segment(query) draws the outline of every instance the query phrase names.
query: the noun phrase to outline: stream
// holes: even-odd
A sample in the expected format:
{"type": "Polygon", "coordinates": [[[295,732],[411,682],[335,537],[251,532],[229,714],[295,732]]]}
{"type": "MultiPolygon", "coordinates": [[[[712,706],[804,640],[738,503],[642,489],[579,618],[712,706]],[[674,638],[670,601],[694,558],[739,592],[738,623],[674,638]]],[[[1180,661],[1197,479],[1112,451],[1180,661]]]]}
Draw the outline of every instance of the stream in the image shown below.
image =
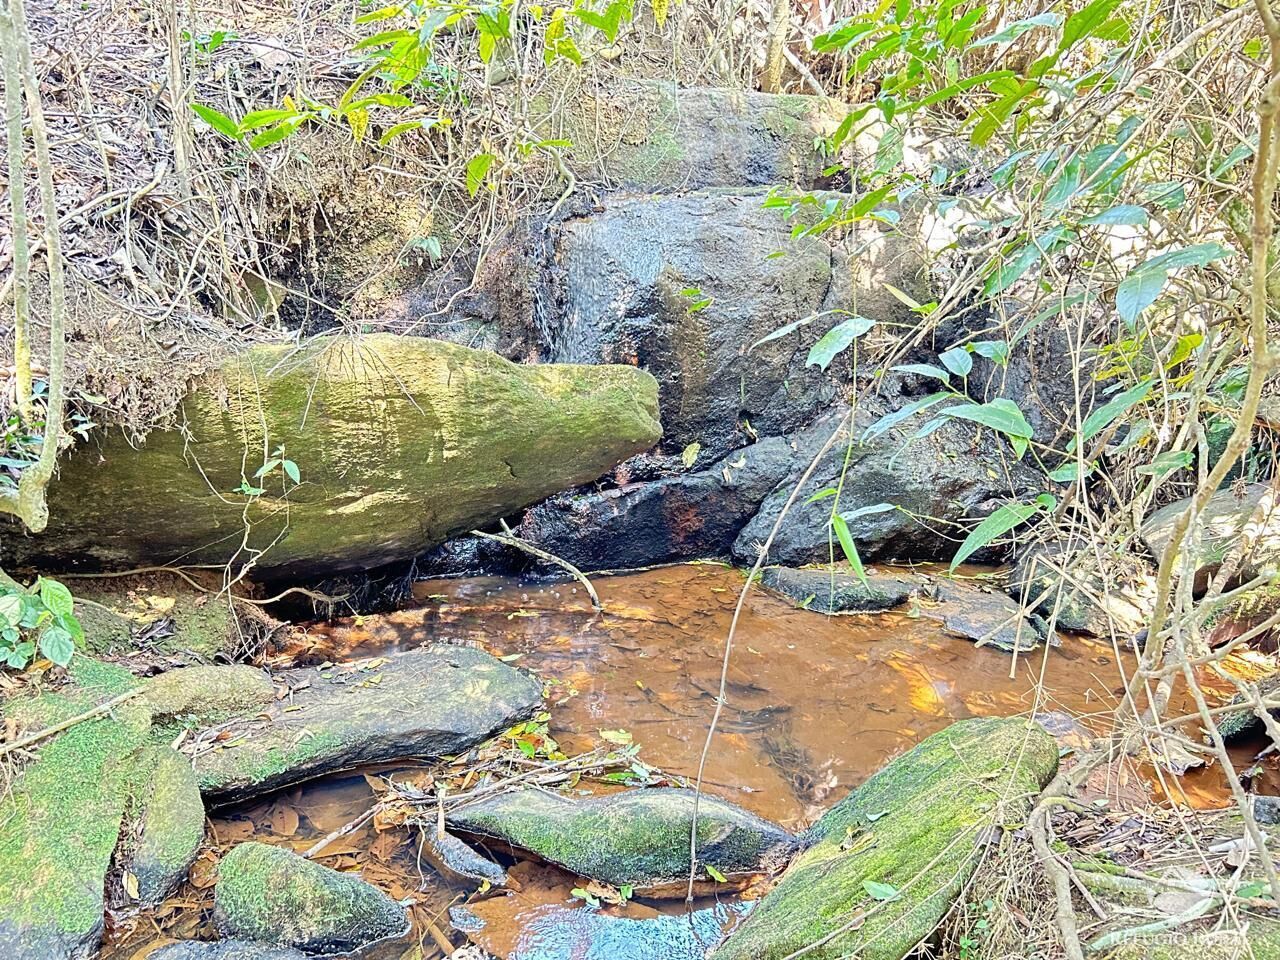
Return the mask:
{"type": "MultiPolygon", "coordinates": [[[[743,610],[727,675],[727,701],[705,769],[705,789],[796,831],[893,757],[939,729],[966,717],[1061,711],[1099,731],[1115,707],[1122,680],[1111,645],[1076,637],[1017,658],[950,635],[921,611],[830,617],[798,609],[761,589],[753,589],[743,610]]],[[[628,736],[640,747],[639,759],[674,776],[695,777],[720,683],[725,639],[743,581],[742,572],[716,563],[695,563],[593,578],[606,612],[596,612],[578,583],[528,583],[496,577],[418,582],[413,606],[393,613],[308,625],[270,655],[272,664],[314,664],[384,654],[431,642],[476,645],[540,676],[547,683],[551,733],[570,757],[628,736]]],[[[482,898],[468,906],[480,945],[511,960],[619,960],[695,955],[697,944],[713,942],[750,907],[749,901],[704,899],[688,917],[683,902],[633,902],[596,911],[571,895],[575,880],[551,866],[520,863],[511,872],[520,889],[514,895],[482,898]]],[[[421,765],[402,765],[320,779],[247,804],[213,812],[210,833],[213,849],[196,863],[190,884],[153,914],[114,925],[102,954],[104,960],[135,960],[158,942],[210,933],[210,900],[218,853],[250,838],[303,851],[373,806],[378,778],[420,775],[421,765]]],[[[394,960],[440,956],[437,932],[450,930],[449,910],[472,892],[442,881],[419,856],[417,835],[403,828],[375,829],[371,824],[333,842],[317,860],[336,869],[353,869],[397,898],[413,898],[414,938],[385,954],[394,960]]],[[[1196,807],[1224,805],[1229,797],[1215,768],[1184,777],[1179,801],[1196,807]]],[[[1136,782],[1107,782],[1103,791],[1147,793],[1141,772],[1136,782]]]]}

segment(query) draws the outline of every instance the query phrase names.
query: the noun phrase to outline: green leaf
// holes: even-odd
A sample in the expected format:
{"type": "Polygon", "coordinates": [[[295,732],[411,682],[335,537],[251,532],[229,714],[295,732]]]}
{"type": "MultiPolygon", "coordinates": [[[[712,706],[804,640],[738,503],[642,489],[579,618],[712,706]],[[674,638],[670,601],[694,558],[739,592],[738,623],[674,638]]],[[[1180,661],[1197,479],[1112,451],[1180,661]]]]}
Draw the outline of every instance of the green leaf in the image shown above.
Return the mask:
{"type": "Polygon", "coordinates": [[[65,667],[70,663],[75,650],[74,643],[69,632],[61,627],[54,625],[46,628],[41,634],[39,641],[39,649],[42,655],[59,666],[65,667]]]}
{"type": "Polygon", "coordinates": [[[1068,452],[1073,453],[1083,443],[1095,436],[1107,427],[1119,416],[1145,398],[1154,385],[1154,380],[1147,379],[1119,394],[1092,411],[1083,421],[1078,439],[1073,439],[1068,446],[1068,452]]]}
{"type": "Polygon", "coordinates": [[[1194,460],[1191,451],[1166,451],[1160,454],[1149,464],[1136,467],[1136,473],[1153,476],[1160,480],[1181,469],[1189,467],[1194,460]]]}
{"type": "Polygon", "coordinates": [[[1057,226],[1039,235],[1034,241],[1014,250],[1008,258],[1000,261],[993,272],[987,278],[983,290],[985,296],[993,296],[1009,288],[1045,255],[1052,253],[1076,239],[1075,232],[1064,226],[1057,226]]]}
{"type": "Polygon", "coordinates": [[[871,440],[885,433],[916,414],[944,400],[954,398],[958,395],[949,391],[939,391],[925,397],[916,399],[898,410],[883,416],[867,428],[863,435],[864,442],[871,440]]]}
{"type": "Polygon", "coordinates": [[[748,349],[748,354],[759,346],[786,336],[817,319],[822,314],[814,314],[781,326],[755,342],[748,349]]]}
{"type": "Polygon", "coordinates": [[[970,44],[970,50],[994,44],[1013,41],[1028,32],[1038,27],[1045,27],[1056,28],[1063,23],[1062,15],[1054,13],[1045,13],[1025,19],[1017,21],[1005,29],[995,34],[970,44]]]}
{"type": "Polygon", "coordinates": [[[15,594],[0,595],[0,619],[12,628],[16,628],[21,623],[23,608],[22,598],[15,594]]]}
{"type": "Polygon", "coordinates": [[[202,104],[192,103],[191,108],[203,121],[216,131],[231,139],[239,139],[240,133],[238,124],[227,115],[213,108],[202,104]]]}
{"type": "Polygon", "coordinates": [[[843,551],[853,573],[865,584],[867,582],[865,570],[845,519],[842,515],[835,515],[831,522],[843,551]]]}
{"type": "Polygon", "coordinates": [[[41,577],[39,581],[38,590],[39,596],[45,607],[55,616],[65,616],[72,615],[74,611],[74,601],[70,590],[63,584],[55,580],[41,577]]]}
{"type": "Polygon", "coordinates": [[[1010,503],[1001,507],[981,522],[969,535],[962,544],[950,563],[950,570],[953,571],[971,555],[1039,512],[1040,506],[1034,503],[1010,503]]]}
{"type": "Polygon", "coordinates": [[[473,197],[477,194],[496,158],[493,153],[481,153],[472,158],[466,165],[466,186],[469,196],[473,197]]]}
{"type": "Polygon", "coordinates": [[[383,7],[357,17],[354,22],[361,25],[393,18],[399,15],[404,11],[404,7],[400,5],[392,5],[383,7]]]}
{"type": "Polygon", "coordinates": [[[875,321],[861,316],[854,316],[839,323],[824,335],[810,350],[806,362],[806,366],[813,365],[818,366],[825,371],[834,357],[847,348],[859,337],[863,336],[875,326],[875,321]]]}
{"type": "Polygon", "coordinates": [[[295,484],[300,483],[300,472],[296,463],[288,458],[282,461],[282,468],[287,477],[295,484]]]}
{"type": "Polygon", "coordinates": [[[884,503],[875,504],[857,508],[851,511],[847,511],[840,515],[847,521],[853,520],[863,516],[879,514],[896,510],[897,508],[894,504],[884,503]]]}
{"type": "Polygon", "coordinates": [[[1175,210],[1186,204],[1187,198],[1185,188],[1181,183],[1174,181],[1162,181],[1145,184],[1140,188],[1139,193],[1144,200],[1155,203],[1168,210],[1175,210]]]}
{"type": "Polygon", "coordinates": [[[699,442],[695,441],[686,446],[681,453],[681,458],[682,462],[686,468],[692,468],[697,459],[701,446],[699,442]]]}
{"type": "Polygon", "coordinates": [[[833,487],[828,487],[814,493],[806,499],[805,503],[809,504],[823,500],[837,495],[838,491],[833,487]]]}
{"type": "Polygon", "coordinates": [[[304,120],[308,118],[311,114],[304,114],[294,119],[282,122],[275,126],[262,131],[249,140],[250,148],[257,149],[275,144],[282,141],[296,131],[304,120]]]}
{"type": "Polygon", "coordinates": [[[727,883],[727,877],[713,865],[707,864],[705,867],[706,871],[710,877],[720,883],[727,883]]]}
{"type": "Polygon", "coordinates": [[[1155,302],[1163,290],[1170,272],[1186,267],[1203,267],[1214,261],[1231,256],[1233,251],[1217,243],[1206,242],[1166,252],[1151,258],[1131,271],[1117,287],[1116,296],[1116,309],[1122,319],[1131,330],[1141,313],[1155,302]]]}
{"type": "Polygon", "coordinates": [[[1007,366],[1010,358],[1009,346],[1006,341],[1000,340],[998,341],[978,341],[968,345],[966,349],[983,357],[992,360],[1000,366],[1007,366]]]}
{"type": "Polygon", "coordinates": [[[909,364],[894,366],[892,370],[902,372],[911,373],[939,380],[945,384],[950,385],[950,374],[945,370],[930,364],[916,364],[909,364]]]}
{"type": "Polygon", "coordinates": [[[238,128],[241,133],[256,129],[298,116],[298,110],[276,108],[252,111],[248,113],[241,119],[238,128]]]}
{"type": "Polygon", "coordinates": [[[942,415],[972,421],[989,427],[1010,437],[1026,440],[1031,439],[1034,435],[1032,428],[1016,403],[1006,398],[998,398],[982,405],[970,403],[949,407],[941,411],[942,415]]]}
{"type": "Polygon", "coordinates": [[[1083,219],[1080,223],[1088,225],[1120,225],[1145,226],[1149,221],[1149,216],[1145,208],[1138,205],[1122,204],[1083,219]]]}
{"type": "Polygon", "coordinates": [[[972,369],[973,362],[970,353],[963,347],[955,347],[939,355],[940,362],[951,372],[963,378],[968,376],[972,369]]]}
{"type": "Polygon", "coordinates": [[[277,458],[273,458],[264,463],[254,474],[254,479],[260,478],[268,474],[281,464],[281,460],[277,458]]]}
{"type": "Polygon", "coordinates": [[[863,881],[863,888],[867,894],[875,900],[885,902],[897,899],[900,895],[900,891],[895,887],[889,884],[868,879],[863,881]]]}
{"type": "Polygon", "coordinates": [[[397,123],[388,129],[377,141],[380,146],[385,146],[398,136],[415,129],[421,129],[424,125],[422,121],[415,120],[397,123]]]}

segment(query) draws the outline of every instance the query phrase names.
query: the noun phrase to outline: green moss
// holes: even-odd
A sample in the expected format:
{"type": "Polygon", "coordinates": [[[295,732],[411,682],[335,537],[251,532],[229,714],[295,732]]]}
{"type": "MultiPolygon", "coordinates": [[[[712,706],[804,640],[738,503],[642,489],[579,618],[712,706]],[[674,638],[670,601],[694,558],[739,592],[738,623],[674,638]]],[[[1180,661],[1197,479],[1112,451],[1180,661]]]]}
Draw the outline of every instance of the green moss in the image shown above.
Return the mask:
{"type": "MultiPolygon", "coordinates": [[[[102,921],[103,881],[118,837],[126,804],[134,754],[144,741],[150,726],[148,710],[137,703],[118,706],[113,715],[79,723],[43,746],[39,758],[20,777],[11,795],[0,803],[0,921],[18,927],[52,927],[69,936],[85,936],[102,921]]],[[[84,701],[48,695],[40,699],[47,718],[65,718],[83,710],[84,701]]]]}
{"type": "Polygon", "coordinates": [[[81,581],[77,583],[77,613],[85,627],[87,648],[90,653],[100,654],[126,652],[136,647],[132,632],[157,620],[172,620],[173,632],[148,642],[148,647],[158,653],[174,655],[193,654],[202,661],[235,649],[240,641],[236,620],[226,598],[198,589],[179,577],[158,574],[81,581]]]}
{"type": "Polygon", "coordinates": [[[138,781],[131,803],[137,809],[130,814],[141,824],[141,837],[130,858],[130,868],[138,882],[138,900],[145,905],[153,905],[161,901],[185,875],[203,842],[205,814],[196,777],[187,758],[168,747],[153,747],[144,750],[137,765],[138,781]]]}
{"type": "Polygon", "coordinates": [[[275,689],[267,675],[261,670],[252,667],[237,666],[194,666],[167,672],[156,677],[147,684],[146,699],[156,716],[204,725],[222,722],[237,716],[256,713],[261,707],[275,700],[275,689]]]}
{"type": "Polygon", "coordinates": [[[251,739],[241,747],[224,746],[216,751],[224,760],[214,770],[200,770],[200,787],[203,792],[213,791],[235,782],[257,783],[279,775],[321,755],[337,749],[344,742],[338,734],[322,731],[288,746],[274,744],[259,750],[251,739]]]}
{"type": "Polygon", "coordinates": [[[824,816],[809,834],[810,845],[746,921],[715,954],[716,960],[774,960],[820,942],[821,946],[804,952],[812,960],[830,960],[855,954],[864,960],[897,960],[934,928],[975,868],[983,829],[1020,822],[1033,798],[1056,771],[1058,752],[1055,742],[1041,727],[1018,720],[974,719],[951,725],[889,764],[824,816]],[[888,885],[895,893],[891,900],[877,902],[866,888],[867,883],[888,885]]]}
{"type": "Polygon", "coordinates": [[[1105,955],[1105,960],[1241,960],[1247,956],[1251,960],[1280,960],[1280,922],[1256,917],[1243,917],[1249,924],[1247,936],[1234,930],[1214,931],[1207,930],[1193,931],[1179,929],[1173,935],[1133,941],[1122,946],[1105,955]]]}
{"type": "Polygon", "coordinates": [[[325,954],[351,952],[368,944],[403,934],[408,926],[403,909],[385,894],[356,877],[339,873],[306,860],[285,849],[247,842],[236,847],[221,860],[217,887],[215,921],[224,934],[325,954]]]}
{"type": "MultiPolygon", "coordinates": [[[[643,789],[578,801],[536,790],[513,791],[464,808],[448,817],[451,828],[499,840],[588,878],[641,887],[659,885],[688,875],[690,830],[694,803],[692,791],[673,789],[643,789]]],[[[761,872],[793,847],[793,838],[782,829],[722,800],[704,796],[699,807],[698,832],[699,860],[732,877],[761,872]]]]}

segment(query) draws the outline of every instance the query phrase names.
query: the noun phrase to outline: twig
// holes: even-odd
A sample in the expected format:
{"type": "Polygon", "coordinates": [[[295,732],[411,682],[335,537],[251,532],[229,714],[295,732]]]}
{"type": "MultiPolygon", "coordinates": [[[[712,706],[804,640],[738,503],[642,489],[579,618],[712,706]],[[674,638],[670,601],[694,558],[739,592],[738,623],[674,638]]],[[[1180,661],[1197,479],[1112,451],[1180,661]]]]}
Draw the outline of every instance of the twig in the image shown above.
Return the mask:
{"type": "Polygon", "coordinates": [[[472,535],[511,546],[539,559],[559,566],[568,572],[583,585],[591,599],[594,608],[599,612],[603,612],[603,607],[596,591],[584,573],[578,568],[569,562],[537,547],[511,534],[499,534],[487,533],[477,530],[471,530],[472,535]]]}
{"type": "Polygon", "coordinates": [[[384,807],[384,803],[379,802],[365,811],[356,818],[322,838],[305,851],[301,856],[306,859],[310,859],[316,856],[329,845],[335,841],[354,832],[359,829],[384,807]]]}
{"type": "Polygon", "coordinates": [[[52,726],[45,728],[11,743],[0,745],[0,758],[26,748],[44,739],[66,730],[78,724],[106,714],[118,706],[142,694],[146,688],[139,686],[90,709],[52,726]]]}

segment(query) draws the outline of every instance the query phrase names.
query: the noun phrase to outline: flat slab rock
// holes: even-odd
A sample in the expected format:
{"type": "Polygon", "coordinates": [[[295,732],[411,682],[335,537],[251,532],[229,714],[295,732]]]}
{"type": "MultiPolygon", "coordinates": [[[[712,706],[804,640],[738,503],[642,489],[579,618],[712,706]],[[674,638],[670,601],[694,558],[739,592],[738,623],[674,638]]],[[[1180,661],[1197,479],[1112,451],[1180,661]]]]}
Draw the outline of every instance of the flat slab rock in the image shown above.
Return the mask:
{"type": "Polygon", "coordinates": [[[923,609],[922,614],[941,621],[944,631],[1006,652],[1028,652],[1037,648],[1047,635],[1047,625],[1037,614],[1023,615],[1018,604],[1002,592],[989,592],[963,582],[938,578],[934,583],[940,604],[923,609]]]}
{"type": "Polygon", "coordinates": [[[828,569],[810,568],[769,567],[762,572],[761,585],[793,601],[802,608],[824,613],[877,612],[892,609],[907,602],[911,594],[926,587],[925,581],[914,581],[907,578],[869,574],[865,582],[847,573],[834,573],[828,569]]]}
{"type": "Polygon", "coordinates": [[[276,677],[293,692],[258,715],[225,727],[230,735],[223,745],[194,759],[203,796],[215,803],[233,802],[339,770],[405,758],[452,756],[488,739],[536,712],[542,705],[542,685],[534,678],[477,649],[438,645],[393,655],[341,664],[328,669],[302,668],[285,671],[276,677]]]}

